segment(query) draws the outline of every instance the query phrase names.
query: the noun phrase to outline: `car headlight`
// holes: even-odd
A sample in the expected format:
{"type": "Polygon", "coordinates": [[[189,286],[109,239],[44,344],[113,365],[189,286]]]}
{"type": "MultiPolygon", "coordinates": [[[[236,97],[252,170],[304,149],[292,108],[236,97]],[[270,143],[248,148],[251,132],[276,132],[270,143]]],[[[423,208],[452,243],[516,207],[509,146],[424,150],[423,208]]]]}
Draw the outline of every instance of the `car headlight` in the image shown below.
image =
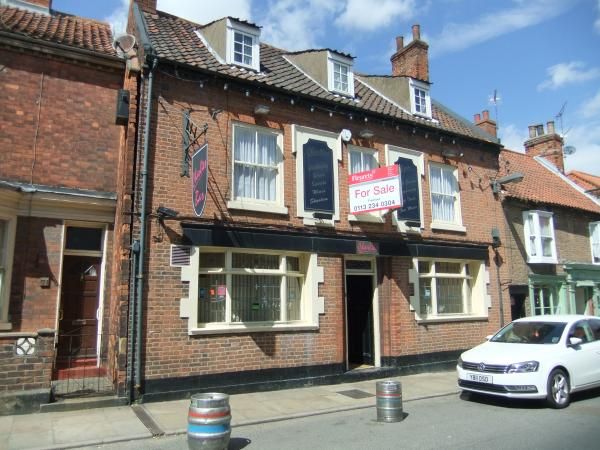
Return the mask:
{"type": "Polygon", "coordinates": [[[539,366],[539,361],[528,361],[516,363],[509,365],[507,369],[507,373],[517,373],[534,372],[538,370],[539,366]]]}
{"type": "Polygon", "coordinates": [[[459,357],[457,361],[457,366],[461,368],[463,367],[463,361],[461,357],[459,357]]]}

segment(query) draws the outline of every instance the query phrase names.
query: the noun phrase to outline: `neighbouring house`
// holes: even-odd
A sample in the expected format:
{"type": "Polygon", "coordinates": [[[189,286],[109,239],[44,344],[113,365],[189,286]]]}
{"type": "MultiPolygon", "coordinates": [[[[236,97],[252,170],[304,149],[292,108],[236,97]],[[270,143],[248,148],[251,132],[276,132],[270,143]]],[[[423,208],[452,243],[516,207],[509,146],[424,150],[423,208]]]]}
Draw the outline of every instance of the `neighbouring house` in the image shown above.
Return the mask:
{"type": "Polygon", "coordinates": [[[498,185],[498,195],[502,197],[503,212],[505,217],[505,234],[501,237],[510,271],[507,283],[510,295],[513,318],[524,316],[563,313],[593,314],[600,315],[600,201],[581,188],[564,175],[563,152],[563,139],[555,131],[553,122],[548,122],[546,128],[542,125],[531,125],[529,139],[524,143],[525,154],[503,149],[500,158],[500,175],[510,180],[519,174],[524,175],[521,182],[498,185]]]}
{"type": "Polygon", "coordinates": [[[108,24],[54,11],[50,0],[3,0],[0,4],[0,118],[2,124],[0,162],[0,414],[31,411],[62,394],[108,389],[111,393],[125,377],[124,371],[126,332],[127,304],[124,311],[113,288],[120,279],[120,264],[128,265],[128,258],[114,252],[114,233],[120,141],[125,127],[115,124],[118,93],[126,100],[126,93],[120,92],[126,62],[113,51],[111,31],[108,24]]]}
{"type": "Polygon", "coordinates": [[[585,192],[594,196],[600,199],[600,177],[587,173],[580,171],[572,170],[566,174],[569,179],[582,188],[585,192]]]}
{"type": "Polygon", "coordinates": [[[409,44],[398,36],[389,74],[375,75],[354,72],[354,56],[329,48],[289,52],[261,41],[261,26],[231,17],[200,25],[156,10],[156,0],[132,2],[129,29],[136,36],[144,73],[125,76],[128,89],[139,92],[137,133],[129,133],[122,160],[132,165],[126,172],[133,173],[131,202],[135,281],[130,284],[133,342],[129,381],[131,399],[148,400],[183,397],[194,391],[247,391],[433,369],[454,364],[459,352],[480,342],[510,318],[508,295],[502,296],[500,280],[509,277],[503,249],[492,246],[502,225],[502,206],[491,189],[498,174],[499,141],[486,128],[473,125],[433,99],[426,44],[416,24],[409,44]]]}

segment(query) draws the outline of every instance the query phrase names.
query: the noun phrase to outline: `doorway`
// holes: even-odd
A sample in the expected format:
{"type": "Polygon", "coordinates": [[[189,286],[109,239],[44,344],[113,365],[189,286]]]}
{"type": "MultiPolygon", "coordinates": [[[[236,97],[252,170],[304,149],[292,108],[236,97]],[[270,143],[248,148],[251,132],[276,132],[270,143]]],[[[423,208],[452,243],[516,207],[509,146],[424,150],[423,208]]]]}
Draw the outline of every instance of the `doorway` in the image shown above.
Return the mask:
{"type": "Polygon", "coordinates": [[[347,342],[348,362],[349,370],[363,366],[371,366],[375,365],[373,306],[374,289],[373,288],[373,275],[346,275],[346,301],[347,323],[347,342]]]}

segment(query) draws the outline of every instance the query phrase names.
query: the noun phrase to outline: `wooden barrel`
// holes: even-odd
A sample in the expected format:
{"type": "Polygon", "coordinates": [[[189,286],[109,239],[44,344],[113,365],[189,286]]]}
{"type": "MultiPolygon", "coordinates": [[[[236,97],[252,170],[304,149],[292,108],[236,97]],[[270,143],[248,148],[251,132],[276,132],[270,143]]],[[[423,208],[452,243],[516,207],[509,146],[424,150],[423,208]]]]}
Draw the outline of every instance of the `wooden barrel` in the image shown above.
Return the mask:
{"type": "Polygon", "coordinates": [[[229,443],[231,431],[230,425],[231,419],[231,413],[229,403],[229,395],[221,393],[192,394],[188,415],[188,422],[187,435],[188,445],[191,450],[223,450],[227,449],[229,443]]]}
{"type": "Polygon", "coordinates": [[[376,398],[377,420],[381,422],[397,422],[403,420],[404,417],[402,403],[402,390],[400,381],[387,380],[385,381],[378,381],[376,384],[376,398]]]}

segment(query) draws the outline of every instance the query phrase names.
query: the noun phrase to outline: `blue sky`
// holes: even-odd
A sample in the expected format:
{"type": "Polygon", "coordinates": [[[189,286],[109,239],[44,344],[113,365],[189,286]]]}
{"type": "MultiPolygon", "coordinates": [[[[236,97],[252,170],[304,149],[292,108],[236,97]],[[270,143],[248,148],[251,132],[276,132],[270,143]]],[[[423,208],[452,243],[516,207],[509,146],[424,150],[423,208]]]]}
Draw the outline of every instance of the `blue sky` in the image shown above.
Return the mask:
{"type": "MultiPolygon", "coordinates": [[[[290,50],[328,47],[351,53],[355,58],[355,70],[371,74],[391,74],[390,57],[395,50],[395,36],[403,35],[405,44],[411,39],[411,25],[421,24],[421,38],[429,43],[431,92],[433,97],[467,119],[473,120],[473,115],[487,108],[499,124],[499,136],[506,147],[522,152],[528,126],[555,120],[557,132],[564,134],[566,145],[576,146],[577,151],[565,159],[566,170],[580,170],[600,176],[600,0],[246,0],[158,0],[158,9],[201,23],[228,15],[249,20],[262,26],[262,41],[290,50]],[[497,107],[489,101],[495,90],[500,98],[497,107]]],[[[60,11],[108,21],[120,27],[125,17],[128,0],[82,1],[78,0],[53,0],[53,8],[60,11]]]]}

